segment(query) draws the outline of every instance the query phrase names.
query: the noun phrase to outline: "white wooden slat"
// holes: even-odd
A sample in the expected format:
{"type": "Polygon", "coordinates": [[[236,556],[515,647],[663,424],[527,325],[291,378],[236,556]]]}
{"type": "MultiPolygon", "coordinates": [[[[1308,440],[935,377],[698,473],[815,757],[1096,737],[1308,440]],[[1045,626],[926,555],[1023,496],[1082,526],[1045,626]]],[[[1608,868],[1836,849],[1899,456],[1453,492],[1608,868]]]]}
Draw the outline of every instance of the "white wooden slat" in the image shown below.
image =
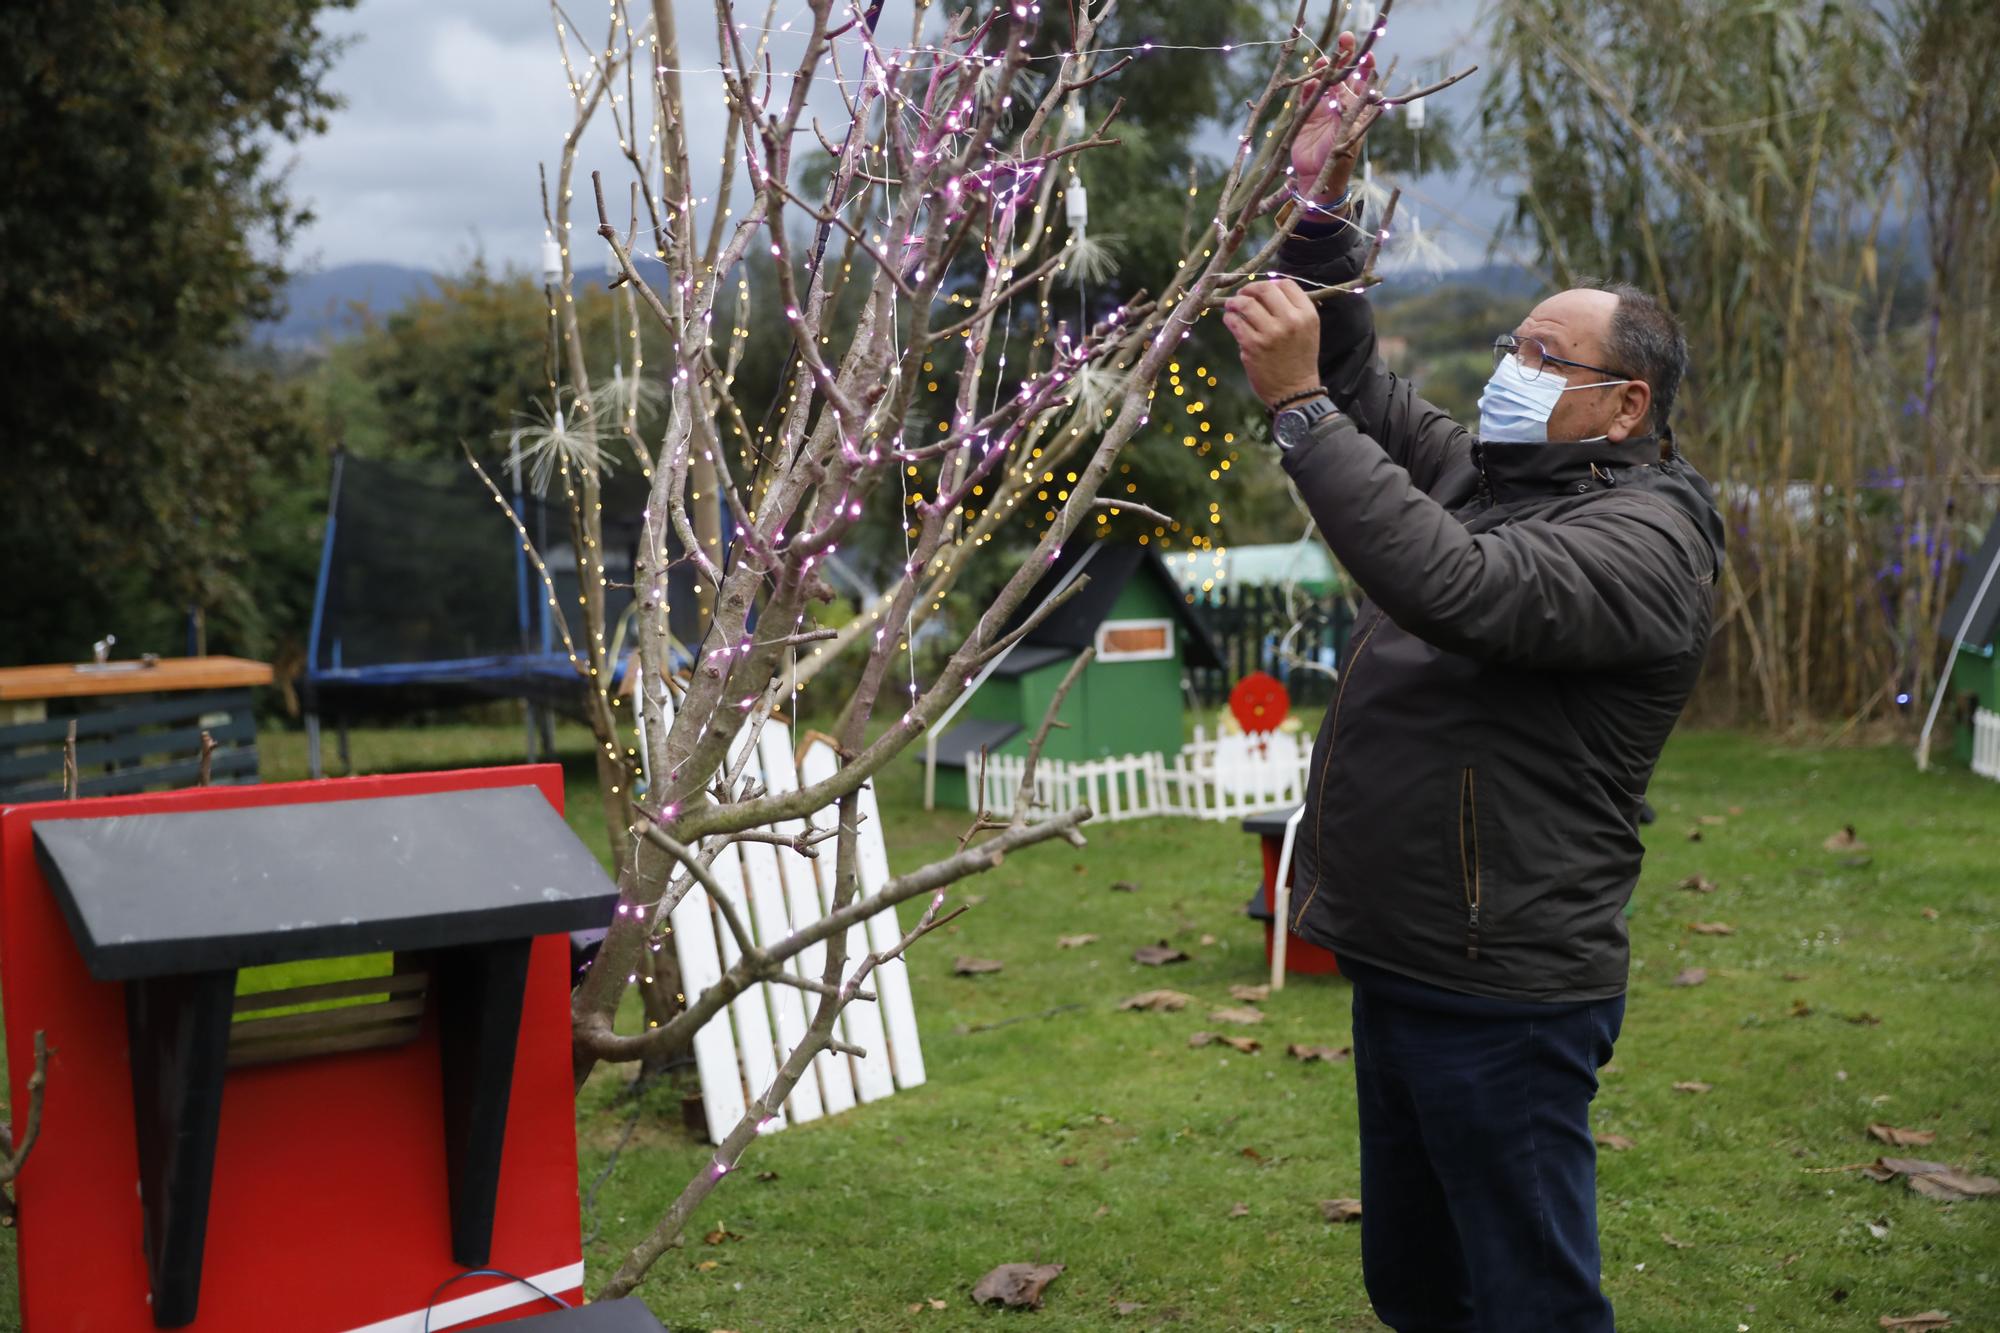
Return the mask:
{"type": "MultiPolygon", "coordinates": [[[[720,1143],[742,1118],[747,1106],[732,1025],[726,1008],[697,1030],[692,1043],[701,1082],[706,1123],[711,1141],[720,1143]]],[[[670,919],[685,995],[697,996],[721,979],[714,913],[705,890],[696,884],[671,911],[670,919]]]]}
{"type": "MultiPolygon", "coordinates": [[[[775,847],[765,842],[749,841],[738,844],[743,863],[753,932],[761,945],[776,944],[790,933],[790,913],[775,847]]],[[[794,987],[766,982],[768,1005],[774,1018],[777,1040],[776,1058],[783,1060],[804,1041],[809,1019],[806,994],[794,987]]],[[[801,1078],[787,1101],[787,1114],[794,1123],[814,1120],[826,1113],[816,1077],[801,1078]]]]}
{"type": "MultiPolygon", "coordinates": [[[[778,1066],[768,999],[769,983],[760,983],[745,989],[730,1006],[747,1097],[763,1095],[776,1078],[778,1066]]],[[[754,941],[757,937],[744,889],[743,868],[739,854],[741,843],[726,846],[710,866],[724,899],[750,931],[754,941]]],[[[724,971],[736,964],[742,953],[726,921],[717,920],[716,929],[721,948],[720,959],[724,971]]],[[[775,1112],[776,1123],[769,1128],[782,1128],[786,1119],[782,1107],[775,1112]]]]}
{"type": "MultiPolygon", "coordinates": [[[[875,972],[873,988],[878,995],[896,1082],[905,1090],[923,1084],[926,1078],[907,963],[899,956],[880,965],[875,972]]],[[[886,886],[891,877],[884,834],[872,780],[862,786],[859,803],[860,825],[857,859],[863,893],[874,894],[886,886]]],[[[902,934],[896,908],[890,907],[868,919],[869,946],[880,953],[892,949],[900,942],[902,934]]]]}
{"type": "MultiPolygon", "coordinates": [[[[890,1044],[878,998],[875,1002],[856,1000],[845,1011],[850,1042],[867,1052],[865,1057],[849,1057],[857,1095],[864,1104],[891,1095],[895,1089],[890,1044]]],[[[824,740],[815,740],[804,755],[800,770],[801,785],[810,785],[836,774],[837,758],[824,740]]],[[[836,840],[820,843],[819,878],[822,902],[831,911],[838,874],[836,840]]],[[[872,946],[866,925],[857,924],[846,933],[847,964],[842,979],[850,979],[872,946]]],[[[838,817],[839,805],[827,806],[814,821],[821,827],[831,827],[838,817]]],[[[859,872],[859,838],[857,829],[857,892],[865,896],[869,891],[859,872]]],[[[863,986],[880,996],[876,974],[871,972],[863,986]]]]}
{"type": "MultiPolygon", "coordinates": [[[[822,916],[816,872],[810,860],[790,848],[776,848],[789,913],[794,929],[802,928],[822,916]]],[[[766,719],[758,740],[760,766],[766,790],[775,794],[799,789],[788,729],[774,719],[766,719]]],[[[824,1049],[813,1058],[826,1113],[835,1115],[857,1104],[852,1078],[846,1057],[824,1049]]],[[[817,981],[824,977],[826,948],[816,943],[795,956],[796,974],[817,981]]],[[[805,831],[805,821],[795,818],[775,822],[773,830],[788,837],[805,831]]],[[[848,1041],[843,1021],[836,1019],[833,1028],[834,1039],[848,1041]]],[[[807,1003],[808,1013],[816,1011],[821,997],[810,996],[807,1003]]]]}

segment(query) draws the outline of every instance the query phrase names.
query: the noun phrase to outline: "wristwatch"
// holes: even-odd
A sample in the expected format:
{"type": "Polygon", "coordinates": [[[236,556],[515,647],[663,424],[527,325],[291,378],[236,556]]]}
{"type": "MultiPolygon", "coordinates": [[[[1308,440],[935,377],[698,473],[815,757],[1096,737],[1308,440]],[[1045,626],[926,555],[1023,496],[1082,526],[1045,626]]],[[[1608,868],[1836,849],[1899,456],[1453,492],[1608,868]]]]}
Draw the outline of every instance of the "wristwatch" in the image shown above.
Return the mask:
{"type": "Polygon", "coordinates": [[[1329,396],[1322,392],[1301,402],[1295,402],[1274,415],[1272,429],[1273,437],[1281,450],[1289,451],[1305,440],[1314,426],[1323,419],[1338,414],[1329,396]]]}

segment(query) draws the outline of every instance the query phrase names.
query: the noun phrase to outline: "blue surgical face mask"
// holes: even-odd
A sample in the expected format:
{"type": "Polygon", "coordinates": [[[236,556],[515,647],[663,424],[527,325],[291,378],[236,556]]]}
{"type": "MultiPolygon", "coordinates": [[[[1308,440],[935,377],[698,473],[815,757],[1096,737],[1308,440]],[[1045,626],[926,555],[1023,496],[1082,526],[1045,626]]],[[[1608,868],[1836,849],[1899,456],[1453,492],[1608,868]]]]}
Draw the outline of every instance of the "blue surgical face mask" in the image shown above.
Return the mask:
{"type": "Polygon", "coordinates": [[[1530,377],[1516,356],[1504,356],[1493,372],[1479,400],[1480,438],[1492,442],[1546,443],[1548,423],[1564,392],[1599,387],[1629,382],[1621,380],[1610,380],[1570,386],[1558,376],[1546,372],[1530,377]]]}

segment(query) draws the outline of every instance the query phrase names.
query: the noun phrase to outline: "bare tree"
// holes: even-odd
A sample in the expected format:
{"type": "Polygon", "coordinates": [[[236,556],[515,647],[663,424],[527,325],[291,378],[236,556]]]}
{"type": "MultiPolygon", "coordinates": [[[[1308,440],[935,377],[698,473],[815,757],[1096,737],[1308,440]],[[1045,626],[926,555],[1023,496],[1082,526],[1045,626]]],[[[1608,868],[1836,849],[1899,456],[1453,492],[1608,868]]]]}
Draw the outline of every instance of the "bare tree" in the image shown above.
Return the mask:
{"type": "MultiPolygon", "coordinates": [[[[667,428],[653,447],[629,441],[651,480],[635,574],[637,704],[645,753],[634,757],[614,725],[599,733],[601,773],[631,794],[638,769],[651,777],[620,830],[618,916],[573,999],[575,1070],[688,1050],[695,1032],[749,986],[783,980],[819,998],[806,1038],[602,1294],[631,1291],[823,1050],[840,1050],[834,1023],[874,968],[940,923],[951,885],[1056,837],[1081,845],[1088,807],[1031,822],[1026,815],[1043,722],[1013,818],[976,817],[954,855],[902,874],[863,897],[855,861],[860,786],[925,733],[980,671],[1054,608],[1017,613],[1065,543],[1090,539],[1099,515],[1123,509],[1166,520],[1143,503],[1099,498],[1120,451],[1148,419],[1154,383],[1198,318],[1228,292],[1268,270],[1295,214],[1288,201],[1325,183],[1291,180],[1290,147],[1307,113],[1336,79],[1357,79],[1391,6],[1339,68],[1312,63],[1333,49],[1338,7],[1310,34],[1304,0],[1262,50],[1271,72],[1244,108],[1237,148],[1219,187],[1193,198],[1188,252],[1157,294],[1138,293],[1074,325],[1053,310],[1054,284],[1090,267],[1077,163],[1117,145],[1118,102],[1087,116],[1142,50],[1102,50],[1099,32],[1118,0],[1077,0],[1072,27],[1049,35],[1040,3],[921,6],[900,43],[881,34],[882,0],[816,0],[777,42],[770,19],[745,20],[734,0],[714,0],[715,27],[726,125],[713,195],[697,198],[679,41],[666,3],[638,17],[614,2],[604,43],[573,54],[574,25],[553,9],[576,110],[548,215],[568,275],[577,148],[596,108],[609,108],[631,178],[623,227],[594,171],[595,230],[616,256],[617,286],[648,316],[665,352],[643,372],[667,390],[667,428]],[[708,866],[731,841],[771,838],[767,826],[832,808],[836,874],[831,910],[781,942],[756,942],[719,891],[708,866]],[[620,998],[662,950],[667,914],[695,887],[706,888],[741,950],[720,981],[641,1034],[613,1030],[620,998]],[[861,670],[834,724],[837,773],[794,792],[766,792],[745,776],[754,745],[743,745],[836,651],[857,655],[861,670]],[[939,670],[921,682],[910,654],[915,629],[1018,505],[1061,475],[1047,527],[939,670]],[[833,598],[822,569],[879,494],[902,499],[906,558],[882,597],[838,633],[814,624],[814,604],[833,598]],[[790,337],[786,372],[775,400],[741,402],[734,385],[753,318],[781,320],[790,337]],[[667,574],[676,558],[692,564],[708,614],[692,673],[671,671],[667,574]],[[847,928],[913,898],[924,910],[896,949],[851,959],[847,928]],[[923,366],[948,350],[961,365],[949,417],[933,429],[912,410],[923,366]],[[1018,320],[1034,328],[1033,348],[1010,360],[995,330],[1018,320]],[[809,110],[815,86],[837,89],[841,114],[830,128],[809,110]],[[787,962],[823,945],[826,967],[818,979],[784,975],[787,962]],[[752,293],[748,259],[770,259],[770,289],[752,293]],[[707,522],[720,500],[734,531],[725,549],[707,522]]],[[[595,460],[582,454],[561,461],[601,590],[595,460]]],[[[611,663],[596,642],[580,657],[610,710],[611,663]]],[[[557,293],[573,383],[585,380],[567,295],[557,293]]],[[[1352,137],[1393,101],[1369,85],[1352,137]]]]}

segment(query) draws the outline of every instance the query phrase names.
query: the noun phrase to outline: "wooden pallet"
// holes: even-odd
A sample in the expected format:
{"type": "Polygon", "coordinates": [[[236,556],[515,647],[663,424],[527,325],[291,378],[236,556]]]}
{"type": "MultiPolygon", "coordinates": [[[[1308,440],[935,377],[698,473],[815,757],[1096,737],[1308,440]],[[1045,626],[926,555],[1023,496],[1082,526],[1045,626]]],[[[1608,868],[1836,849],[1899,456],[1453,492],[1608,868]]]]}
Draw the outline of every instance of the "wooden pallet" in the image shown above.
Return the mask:
{"type": "MultiPolygon", "coordinates": [[[[906,964],[897,958],[876,969],[865,984],[879,999],[851,1003],[836,1023],[835,1038],[865,1050],[865,1057],[824,1051],[816,1057],[811,1075],[800,1080],[767,1131],[833,1114],[920,1084],[926,1080],[906,964]]],[[[751,1099],[769,1087],[780,1064],[799,1044],[822,997],[784,984],[765,983],[749,988],[696,1034],[694,1047],[708,1135],[717,1143],[740,1121],[751,1099]]],[[[772,944],[824,915],[833,902],[836,842],[828,838],[811,858],[789,847],[754,841],[731,844],[711,864],[718,884],[759,945],[772,944]]],[[[685,994],[693,998],[714,982],[740,957],[735,937],[698,884],[675,907],[668,920],[685,994]]],[[[839,768],[835,750],[826,737],[812,736],[795,756],[786,723],[775,718],[765,721],[746,772],[771,792],[791,791],[829,776],[839,768]]],[[[860,790],[857,865],[863,896],[879,890],[891,876],[872,782],[860,790]]],[[[901,938],[896,913],[890,908],[847,933],[847,977],[870,950],[885,951],[901,938]]],[[[805,949],[787,965],[794,975],[817,981],[825,974],[824,944],[805,949]]],[[[813,814],[813,828],[833,828],[837,805],[813,814]]],[[[808,821],[794,819],[773,825],[774,831],[790,835],[805,831],[808,821]]],[[[732,750],[732,762],[742,757],[747,728],[732,750]]]]}

